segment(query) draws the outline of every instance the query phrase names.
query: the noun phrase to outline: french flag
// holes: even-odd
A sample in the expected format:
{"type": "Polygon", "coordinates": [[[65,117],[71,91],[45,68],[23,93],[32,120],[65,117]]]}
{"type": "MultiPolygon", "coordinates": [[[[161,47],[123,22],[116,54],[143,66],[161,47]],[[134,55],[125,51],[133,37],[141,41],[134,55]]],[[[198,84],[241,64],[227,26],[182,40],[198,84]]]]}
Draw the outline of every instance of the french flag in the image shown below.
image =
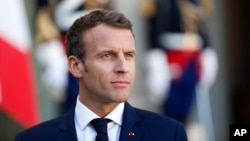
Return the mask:
{"type": "Polygon", "coordinates": [[[37,96],[37,92],[35,80],[35,75],[33,71],[33,67],[31,45],[31,40],[25,6],[23,0],[2,0],[0,7],[0,72],[0,111],[5,113],[11,118],[19,124],[25,128],[35,125],[39,122],[39,114],[37,96]]]}

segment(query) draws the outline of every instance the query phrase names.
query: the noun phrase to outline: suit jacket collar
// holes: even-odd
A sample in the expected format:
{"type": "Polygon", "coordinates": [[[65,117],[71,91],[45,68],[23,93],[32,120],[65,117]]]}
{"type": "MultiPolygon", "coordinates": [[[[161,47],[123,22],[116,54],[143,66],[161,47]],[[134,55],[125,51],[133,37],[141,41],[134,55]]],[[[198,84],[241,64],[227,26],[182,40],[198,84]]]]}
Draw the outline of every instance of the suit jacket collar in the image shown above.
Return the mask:
{"type": "Polygon", "coordinates": [[[59,132],[60,130],[61,135],[57,136],[56,139],[58,141],[77,141],[76,131],[74,118],[75,109],[75,105],[73,105],[69,111],[69,112],[64,115],[63,118],[64,118],[62,122],[58,128],[59,132]]]}
{"type": "MultiPolygon", "coordinates": [[[[121,130],[120,137],[119,141],[139,141],[141,136],[141,132],[142,132],[140,128],[137,128],[136,124],[140,121],[140,119],[135,110],[129,103],[125,102],[125,106],[123,116],[123,120],[121,130]]],[[[75,109],[75,105],[69,110],[70,111],[63,116],[63,120],[58,129],[59,130],[61,135],[58,135],[56,138],[57,141],[77,141],[76,131],[75,127],[74,118],[75,109]]]]}
{"type": "Polygon", "coordinates": [[[125,106],[122,125],[121,130],[120,137],[119,141],[139,141],[141,136],[142,130],[141,128],[137,128],[139,127],[135,125],[140,122],[140,119],[134,108],[128,103],[126,101],[125,106]]]}

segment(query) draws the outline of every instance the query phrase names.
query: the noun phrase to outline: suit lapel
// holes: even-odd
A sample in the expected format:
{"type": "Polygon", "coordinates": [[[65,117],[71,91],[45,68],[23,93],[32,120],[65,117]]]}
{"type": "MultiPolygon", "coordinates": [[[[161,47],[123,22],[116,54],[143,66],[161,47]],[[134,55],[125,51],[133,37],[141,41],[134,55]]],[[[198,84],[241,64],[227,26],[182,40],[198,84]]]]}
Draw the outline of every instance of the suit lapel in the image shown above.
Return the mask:
{"type": "Polygon", "coordinates": [[[69,112],[64,115],[63,120],[61,124],[58,128],[58,129],[60,133],[60,135],[56,136],[56,140],[59,141],[77,141],[76,131],[75,126],[74,120],[75,104],[69,111],[69,112]]]}
{"type": "MultiPolygon", "coordinates": [[[[142,133],[142,129],[136,124],[140,122],[140,119],[136,112],[134,108],[126,102],[125,103],[125,107],[124,112],[123,121],[121,129],[120,137],[119,141],[140,141],[140,140],[142,133]]],[[[59,127],[58,126],[59,133],[55,138],[56,141],[77,141],[76,131],[75,126],[74,120],[75,104],[70,110],[69,112],[64,115],[63,120],[59,127]]]]}
{"type": "Polygon", "coordinates": [[[142,129],[135,125],[139,122],[140,122],[140,119],[136,112],[134,108],[126,102],[125,105],[123,121],[121,129],[120,137],[119,141],[139,141],[141,137],[142,131],[142,129]]]}

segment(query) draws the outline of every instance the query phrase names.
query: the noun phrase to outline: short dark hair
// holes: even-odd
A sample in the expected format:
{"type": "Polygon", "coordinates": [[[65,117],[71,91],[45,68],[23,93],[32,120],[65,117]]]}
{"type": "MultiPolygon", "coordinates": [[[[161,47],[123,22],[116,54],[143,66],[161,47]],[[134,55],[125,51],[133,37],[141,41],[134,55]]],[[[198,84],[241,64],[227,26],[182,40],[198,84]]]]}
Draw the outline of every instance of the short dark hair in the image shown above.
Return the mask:
{"type": "Polygon", "coordinates": [[[101,9],[96,9],[85,15],[77,19],[68,30],[66,40],[66,53],[68,57],[72,55],[77,57],[79,59],[83,60],[85,59],[84,42],[81,40],[85,32],[90,29],[100,24],[105,24],[109,26],[120,28],[129,29],[133,35],[134,36],[132,28],[132,24],[129,19],[128,19],[122,14],[118,12],[101,9]]]}

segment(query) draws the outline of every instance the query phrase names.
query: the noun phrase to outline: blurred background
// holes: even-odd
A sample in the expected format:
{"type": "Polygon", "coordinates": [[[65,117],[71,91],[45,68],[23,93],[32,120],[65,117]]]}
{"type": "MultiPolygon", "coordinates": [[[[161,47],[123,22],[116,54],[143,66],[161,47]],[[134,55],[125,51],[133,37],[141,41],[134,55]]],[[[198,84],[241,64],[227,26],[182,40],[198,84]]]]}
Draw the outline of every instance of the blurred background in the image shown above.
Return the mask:
{"type": "Polygon", "coordinates": [[[206,0],[75,0],[10,0],[1,2],[0,11],[0,120],[0,141],[13,141],[16,133],[43,121],[53,118],[66,112],[76,98],[78,89],[75,81],[67,70],[67,63],[65,55],[65,34],[68,28],[76,18],[87,13],[92,8],[102,8],[115,10],[123,13],[133,22],[133,29],[136,37],[137,55],[137,73],[135,85],[129,101],[132,105],[174,118],[184,124],[190,141],[229,141],[229,125],[235,123],[250,123],[250,94],[248,86],[250,82],[250,62],[248,58],[250,54],[249,41],[249,21],[246,15],[250,12],[246,1],[220,0],[221,1],[206,0]]]}

